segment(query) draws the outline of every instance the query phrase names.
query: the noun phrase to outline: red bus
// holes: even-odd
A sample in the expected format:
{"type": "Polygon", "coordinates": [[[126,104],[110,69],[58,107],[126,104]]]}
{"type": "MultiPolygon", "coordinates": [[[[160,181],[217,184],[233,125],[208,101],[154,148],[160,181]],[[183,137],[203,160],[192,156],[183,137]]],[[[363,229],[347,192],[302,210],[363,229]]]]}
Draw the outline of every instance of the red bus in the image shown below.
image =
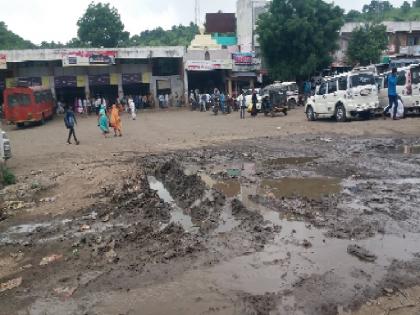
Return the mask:
{"type": "Polygon", "coordinates": [[[6,88],[4,91],[4,102],[3,111],[5,120],[18,126],[21,127],[27,122],[38,122],[42,124],[48,119],[52,118],[54,112],[55,102],[50,89],[39,87],[15,87],[13,88],[6,88]]]}

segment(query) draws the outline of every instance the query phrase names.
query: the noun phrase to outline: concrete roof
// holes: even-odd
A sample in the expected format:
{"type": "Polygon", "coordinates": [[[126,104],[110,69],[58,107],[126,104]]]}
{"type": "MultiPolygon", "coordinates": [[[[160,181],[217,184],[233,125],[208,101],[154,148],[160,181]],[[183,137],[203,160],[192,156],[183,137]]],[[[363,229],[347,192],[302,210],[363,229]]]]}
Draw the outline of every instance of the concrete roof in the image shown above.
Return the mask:
{"type": "Polygon", "coordinates": [[[5,54],[7,62],[41,61],[62,60],[64,56],[68,56],[75,52],[96,52],[111,51],[116,53],[116,59],[137,59],[160,58],[182,58],[185,56],[186,50],[184,46],[169,46],[163,47],[143,47],[121,48],[91,48],[47,49],[10,50],[6,50],[0,51],[0,54],[5,54]]]}
{"type": "MultiPolygon", "coordinates": [[[[385,21],[381,23],[381,24],[385,25],[388,33],[401,32],[405,32],[420,31],[420,21],[399,22],[389,21],[385,21]]],[[[341,33],[350,33],[357,27],[365,25],[365,23],[361,22],[353,22],[349,23],[345,23],[345,24],[341,29],[341,33]]]]}

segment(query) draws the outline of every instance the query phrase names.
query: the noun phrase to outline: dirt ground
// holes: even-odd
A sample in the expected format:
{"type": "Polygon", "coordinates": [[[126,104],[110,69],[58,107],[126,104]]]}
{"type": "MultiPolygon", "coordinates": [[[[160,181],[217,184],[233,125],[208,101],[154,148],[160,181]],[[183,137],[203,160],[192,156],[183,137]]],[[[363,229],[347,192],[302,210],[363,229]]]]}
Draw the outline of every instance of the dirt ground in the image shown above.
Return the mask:
{"type": "Polygon", "coordinates": [[[418,208],[420,191],[420,117],[413,117],[398,121],[380,119],[339,124],[328,120],[307,122],[302,109],[292,111],[287,117],[259,117],[240,120],[237,113],[224,116],[183,110],[140,113],[136,122],[123,115],[123,137],[103,139],[97,127],[95,117],[80,117],[76,132],[81,142],[80,146],[66,145],[66,132],[62,119],[58,118],[44,125],[18,130],[9,126],[4,127],[11,139],[13,158],[7,164],[17,175],[18,183],[0,190],[0,314],[195,314],[322,314],[353,315],[376,314],[420,314],[420,213],[418,208]]]}

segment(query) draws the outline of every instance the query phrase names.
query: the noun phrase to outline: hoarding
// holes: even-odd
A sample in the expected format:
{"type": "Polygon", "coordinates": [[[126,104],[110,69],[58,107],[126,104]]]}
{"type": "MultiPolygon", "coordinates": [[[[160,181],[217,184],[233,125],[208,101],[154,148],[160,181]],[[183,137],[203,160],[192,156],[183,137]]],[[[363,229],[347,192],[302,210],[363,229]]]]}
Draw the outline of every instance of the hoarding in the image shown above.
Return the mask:
{"type": "Polygon", "coordinates": [[[56,76],[58,77],[54,77],[54,84],[55,88],[75,87],[77,87],[77,77],[75,76],[56,76]]]}
{"type": "Polygon", "coordinates": [[[115,64],[115,60],[117,56],[117,51],[109,50],[91,50],[93,51],[85,50],[81,50],[77,51],[69,51],[62,54],[62,61],[64,67],[73,66],[102,66],[111,65],[115,64]]]}
{"type": "Polygon", "coordinates": [[[7,58],[6,54],[0,54],[0,69],[7,69],[7,58]]]}
{"type": "Polygon", "coordinates": [[[211,60],[213,61],[205,60],[198,60],[194,61],[187,61],[186,64],[186,70],[191,71],[205,71],[220,70],[224,69],[227,70],[231,70],[232,68],[232,64],[231,60],[211,60]]]}
{"type": "Polygon", "coordinates": [[[234,64],[237,65],[250,65],[254,64],[254,57],[253,53],[233,53],[232,56],[233,61],[234,59],[234,64]]]}

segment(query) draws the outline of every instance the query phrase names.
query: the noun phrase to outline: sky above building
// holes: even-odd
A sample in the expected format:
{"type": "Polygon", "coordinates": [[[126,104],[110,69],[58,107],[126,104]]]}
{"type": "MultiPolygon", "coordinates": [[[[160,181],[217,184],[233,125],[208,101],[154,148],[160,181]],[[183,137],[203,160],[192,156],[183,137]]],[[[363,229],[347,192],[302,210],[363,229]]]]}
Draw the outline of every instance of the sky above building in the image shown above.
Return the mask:
{"type": "MultiPolygon", "coordinates": [[[[66,42],[77,35],[77,21],[83,14],[91,0],[74,0],[70,1],[54,0],[15,0],[11,1],[1,0],[0,21],[4,21],[8,25],[9,29],[26,39],[38,44],[42,41],[57,41],[66,42]]],[[[194,20],[194,0],[102,0],[110,3],[118,9],[127,30],[131,35],[138,34],[142,31],[160,26],[166,29],[173,25],[186,24],[194,20]]],[[[205,12],[216,12],[220,9],[224,12],[235,12],[236,0],[200,0],[201,21],[203,21],[205,12]]],[[[335,0],[334,2],[347,10],[354,9],[361,10],[364,4],[369,3],[371,0],[335,0]]],[[[404,0],[389,0],[393,5],[400,6],[404,0]]]]}

